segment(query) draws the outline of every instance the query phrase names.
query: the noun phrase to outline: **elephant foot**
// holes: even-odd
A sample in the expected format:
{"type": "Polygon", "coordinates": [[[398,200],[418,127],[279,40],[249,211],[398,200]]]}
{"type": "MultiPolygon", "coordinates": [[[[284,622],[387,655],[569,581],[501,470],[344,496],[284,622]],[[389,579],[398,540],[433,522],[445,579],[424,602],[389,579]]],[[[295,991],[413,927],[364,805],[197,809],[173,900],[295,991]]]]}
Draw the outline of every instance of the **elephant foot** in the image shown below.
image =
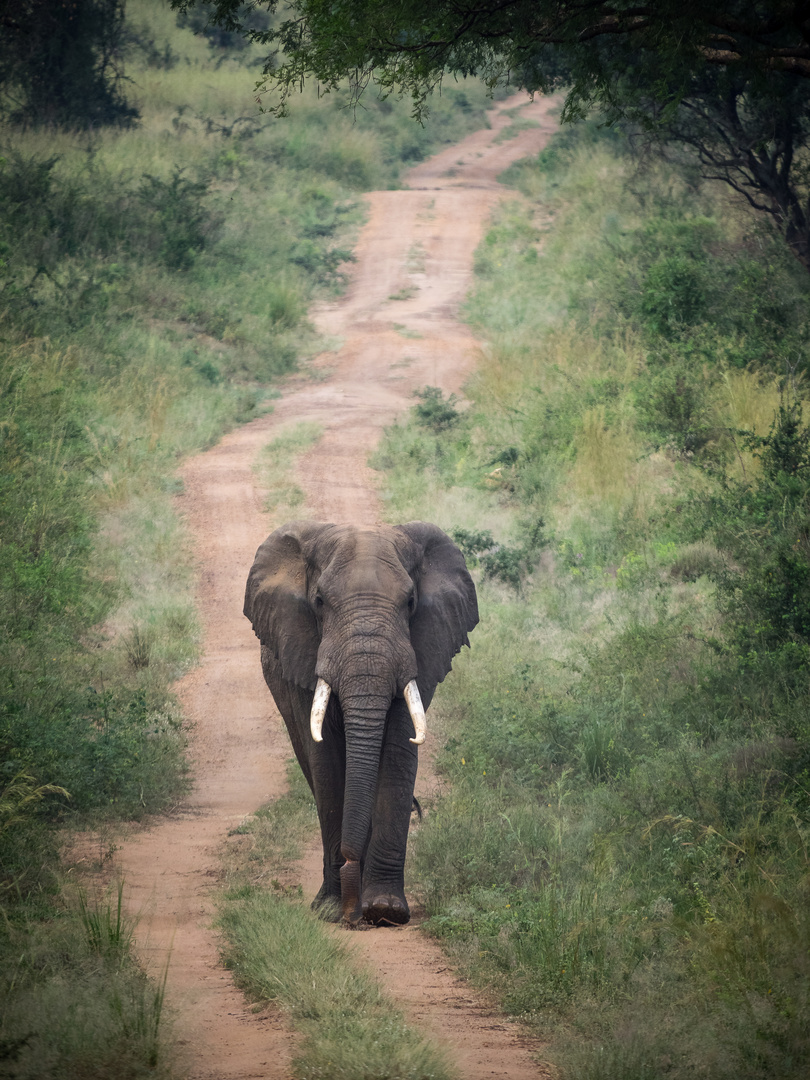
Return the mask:
{"type": "Polygon", "coordinates": [[[339,922],[342,916],[340,895],[335,893],[328,889],[324,882],[312,902],[311,908],[322,920],[332,922],[339,922]]]}
{"type": "Polygon", "coordinates": [[[376,926],[393,925],[399,926],[407,924],[410,919],[410,911],[404,896],[398,895],[378,889],[371,889],[366,892],[362,906],[362,913],[366,921],[376,926]]]}

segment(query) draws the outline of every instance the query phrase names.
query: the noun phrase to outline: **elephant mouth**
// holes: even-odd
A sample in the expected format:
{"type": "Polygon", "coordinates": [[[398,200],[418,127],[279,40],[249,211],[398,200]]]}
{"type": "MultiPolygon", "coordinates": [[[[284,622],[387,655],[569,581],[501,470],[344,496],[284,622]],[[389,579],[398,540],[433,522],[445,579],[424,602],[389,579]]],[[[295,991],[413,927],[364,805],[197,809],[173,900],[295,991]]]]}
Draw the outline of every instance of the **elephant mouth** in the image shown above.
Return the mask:
{"type": "MultiPolygon", "coordinates": [[[[408,741],[419,746],[426,740],[426,717],[420,694],[415,680],[411,680],[404,689],[403,694],[414,726],[415,736],[408,741]]],[[[313,740],[317,742],[323,742],[322,730],[327,707],[332,691],[330,685],[322,678],[318,678],[314,695],[310,719],[310,728],[313,740]]]]}

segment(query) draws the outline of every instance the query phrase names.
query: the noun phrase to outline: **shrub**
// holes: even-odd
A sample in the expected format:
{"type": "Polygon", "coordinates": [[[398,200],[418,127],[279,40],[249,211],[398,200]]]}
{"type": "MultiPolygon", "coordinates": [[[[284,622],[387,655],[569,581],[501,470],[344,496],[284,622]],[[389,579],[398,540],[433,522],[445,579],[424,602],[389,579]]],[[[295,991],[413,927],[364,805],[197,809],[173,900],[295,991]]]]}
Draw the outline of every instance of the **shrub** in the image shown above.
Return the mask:
{"type": "Polygon", "coordinates": [[[457,409],[458,399],[453,393],[446,400],[440,388],[428,386],[414,392],[414,396],[420,399],[420,403],[413,407],[413,411],[415,418],[420,425],[434,432],[440,432],[457,424],[462,416],[457,409]]]}
{"type": "Polygon", "coordinates": [[[743,437],[762,465],[762,474],[757,480],[728,483],[720,495],[708,501],[706,508],[717,543],[728,551],[735,563],[717,575],[724,607],[731,620],[742,658],[764,651],[782,651],[786,663],[804,665],[802,654],[810,644],[810,556],[806,541],[810,524],[810,430],[802,422],[800,404],[792,402],[781,405],[767,436],[760,437],[744,432],[743,437]]]}
{"type": "Polygon", "coordinates": [[[657,362],[654,368],[643,375],[638,381],[635,393],[636,405],[641,428],[657,446],[667,446],[679,454],[692,456],[706,449],[708,444],[718,439],[719,433],[711,396],[712,381],[702,364],[682,360],[675,354],[668,354],[657,362]]]}
{"type": "MultiPolygon", "coordinates": [[[[212,50],[227,51],[242,53],[250,47],[250,39],[241,33],[230,31],[209,21],[215,5],[209,2],[196,4],[191,10],[178,13],[176,19],[178,27],[191,30],[194,34],[203,36],[212,50]]],[[[251,9],[246,4],[238,9],[235,16],[246,29],[260,32],[269,28],[270,18],[268,11],[251,9]]]]}
{"type": "Polygon", "coordinates": [[[204,180],[193,181],[183,175],[185,170],[175,165],[170,181],[165,181],[158,177],[144,174],[139,192],[139,197],[144,206],[154,214],[160,237],[159,256],[166,266],[174,270],[188,270],[193,264],[197,254],[205,248],[221,223],[221,218],[210,214],[201,201],[208,192],[208,182],[204,180]]]}

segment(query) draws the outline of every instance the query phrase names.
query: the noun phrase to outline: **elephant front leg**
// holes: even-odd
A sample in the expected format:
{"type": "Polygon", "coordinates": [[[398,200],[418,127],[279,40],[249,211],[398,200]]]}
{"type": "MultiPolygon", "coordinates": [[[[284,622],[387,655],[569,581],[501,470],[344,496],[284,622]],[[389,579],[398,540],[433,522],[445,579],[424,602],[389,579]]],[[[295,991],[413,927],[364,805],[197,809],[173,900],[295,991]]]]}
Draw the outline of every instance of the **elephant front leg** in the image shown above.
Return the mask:
{"type": "Polygon", "coordinates": [[[404,889],[404,866],[418,760],[418,750],[409,740],[413,733],[413,725],[403,701],[396,701],[390,716],[381,762],[370,840],[363,867],[362,906],[364,919],[376,925],[403,925],[410,920],[410,912],[404,889]]]}
{"type": "Polygon", "coordinates": [[[311,905],[312,909],[318,912],[321,917],[329,921],[338,922],[341,917],[341,865],[343,861],[340,851],[340,834],[342,811],[326,811],[323,815],[319,814],[323,849],[323,882],[311,905]]]}
{"type": "Polygon", "coordinates": [[[318,812],[323,850],[323,882],[312,903],[312,908],[320,913],[322,917],[331,921],[339,921],[341,914],[341,867],[344,861],[341,851],[341,837],[343,810],[345,759],[341,745],[335,740],[330,740],[331,745],[328,749],[321,744],[315,744],[311,750],[309,763],[312,776],[312,786],[318,812]]]}

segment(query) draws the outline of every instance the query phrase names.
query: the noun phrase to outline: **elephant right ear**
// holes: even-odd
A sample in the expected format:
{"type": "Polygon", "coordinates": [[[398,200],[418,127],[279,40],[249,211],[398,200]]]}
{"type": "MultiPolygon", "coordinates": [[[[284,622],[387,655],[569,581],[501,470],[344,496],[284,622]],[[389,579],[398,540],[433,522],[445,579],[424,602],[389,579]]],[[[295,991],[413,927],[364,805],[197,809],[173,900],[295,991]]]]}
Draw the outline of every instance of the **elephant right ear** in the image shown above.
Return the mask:
{"type": "Polygon", "coordinates": [[[261,643],[271,650],[280,665],[283,679],[313,691],[316,685],[315,669],[320,641],[317,623],[308,598],[308,567],[305,550],[323,528],[321,524],[301,521],[288,523],[272,533],[258,549],[247,580],[244,611],[261,643]]]}

